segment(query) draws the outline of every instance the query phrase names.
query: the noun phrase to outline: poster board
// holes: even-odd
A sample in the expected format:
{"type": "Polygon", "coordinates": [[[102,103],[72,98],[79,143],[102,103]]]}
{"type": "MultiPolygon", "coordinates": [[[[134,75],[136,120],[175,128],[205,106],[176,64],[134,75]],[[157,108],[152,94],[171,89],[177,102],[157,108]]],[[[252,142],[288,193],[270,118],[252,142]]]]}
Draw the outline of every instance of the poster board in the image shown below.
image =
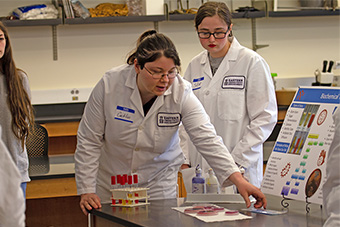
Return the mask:
{"type": "Polygon", "coordinates": [[[288,110],[278,137],[268,161],[261,187],[261,190],[265,193],[302,201],[306,201],[317,204],[322,204],[322,186],[325,180],[326,172],[326,158],[335,132],[332,115],[340,102],[340,87],[300,87],[296,93],[292,102],[288,110]]]}

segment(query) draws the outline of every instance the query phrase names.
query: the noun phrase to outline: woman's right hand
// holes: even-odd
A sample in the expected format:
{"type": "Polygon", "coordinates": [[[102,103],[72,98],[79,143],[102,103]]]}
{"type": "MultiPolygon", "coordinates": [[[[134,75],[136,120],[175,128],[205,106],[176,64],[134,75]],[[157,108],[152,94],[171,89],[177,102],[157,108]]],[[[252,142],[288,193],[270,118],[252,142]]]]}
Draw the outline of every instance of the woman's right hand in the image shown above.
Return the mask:
{"type": "Polygon", "coordinates": [[[81,194],[80,205],[80,207],[83,213],[86,215],[88,214],[87,210],[91,210],[94,208],[96,209],[101,208],[101,202],[99,197],[94,193],[84,193],[86,194],[81,194]]]}

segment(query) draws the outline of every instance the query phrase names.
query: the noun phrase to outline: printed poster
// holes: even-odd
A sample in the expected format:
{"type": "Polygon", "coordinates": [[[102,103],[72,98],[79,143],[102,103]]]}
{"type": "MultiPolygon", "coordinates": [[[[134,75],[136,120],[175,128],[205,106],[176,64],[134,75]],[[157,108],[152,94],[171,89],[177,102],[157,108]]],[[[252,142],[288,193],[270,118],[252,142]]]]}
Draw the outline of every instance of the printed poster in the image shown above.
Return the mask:
{"type": "Polygon", "coordinates": [[[268,161],[261,188],[264,193],[280,196],[296,200],[306,201],[317,204],[322,204],[322,186],[326,178],[326,158],[335,132],[332,115],[339,106],[340,100],[340,87],[300,87],[296,93],[294,98],[287,112],[280,132],[268,161]]]}

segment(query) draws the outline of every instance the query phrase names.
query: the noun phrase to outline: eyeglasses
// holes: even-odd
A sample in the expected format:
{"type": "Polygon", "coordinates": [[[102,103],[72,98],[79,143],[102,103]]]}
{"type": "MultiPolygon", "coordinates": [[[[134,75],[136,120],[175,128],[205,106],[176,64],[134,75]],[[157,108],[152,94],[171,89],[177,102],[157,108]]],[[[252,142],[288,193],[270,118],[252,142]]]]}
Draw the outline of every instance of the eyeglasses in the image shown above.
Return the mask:
{"type": "Polygon", "coordinates": [[[208,32],[198,32],[198,34],[199,38],[204,39],[209,39],[211,35],[213,35],[215,39],[223,39],[225,38],[227,33],[228,33],[229,29],[225,32],[216,32],[212,33],[208,32]]]}
{"type": "Polygon", "coordinates": [[[170,79],[174,79],[178,74],[178,72],[177,68],[171,69],[173,70],[167,73],[167,74],[160,72],[152,72],[149,70],[144,66],[145,70],[154,78],[152,79],[160,79],[164,77],[162,76],[167,76],[169,80],[170,79]]]}

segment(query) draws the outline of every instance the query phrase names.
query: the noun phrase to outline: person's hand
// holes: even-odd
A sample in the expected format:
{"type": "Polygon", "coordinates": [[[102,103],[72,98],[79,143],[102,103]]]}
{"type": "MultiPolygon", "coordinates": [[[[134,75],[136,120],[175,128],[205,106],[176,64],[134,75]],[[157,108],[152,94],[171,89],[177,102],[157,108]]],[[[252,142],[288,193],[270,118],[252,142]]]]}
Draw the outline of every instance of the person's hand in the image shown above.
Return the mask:
{"type": "Polygon", "coordinates": [[[181,169],[186,169],[191,167],[187,164],[182,164],[181,167],[181,169]]]}
{"type": "Polygon", "coordinates": [[[97,208],[101,208],[101,202],[99,197],[94,193],[86,193],[81,195],[80,203],[80,207],[83,213],[86,215],[88,214],[87,210],[92,210],[92,208],[99,209],[97,208]]]}
{"type": "Polygon", "coordinates": [[[236,172],[231,175],[230,174],[229,180],[231,180],[236,186],[237,187],[240,194],[242,196],[246,203],[247,208],[249,208],[251,204],[249,198],[250,194],[251,195],[256,199],[256,203],[254,205],[255,208],[262,208],[260,207],[266,208],[267,204],[267,201],[265,196],[260,190],[260,189],[251,184],[246,180],[243,177],[240,172],[236,172]]]}

